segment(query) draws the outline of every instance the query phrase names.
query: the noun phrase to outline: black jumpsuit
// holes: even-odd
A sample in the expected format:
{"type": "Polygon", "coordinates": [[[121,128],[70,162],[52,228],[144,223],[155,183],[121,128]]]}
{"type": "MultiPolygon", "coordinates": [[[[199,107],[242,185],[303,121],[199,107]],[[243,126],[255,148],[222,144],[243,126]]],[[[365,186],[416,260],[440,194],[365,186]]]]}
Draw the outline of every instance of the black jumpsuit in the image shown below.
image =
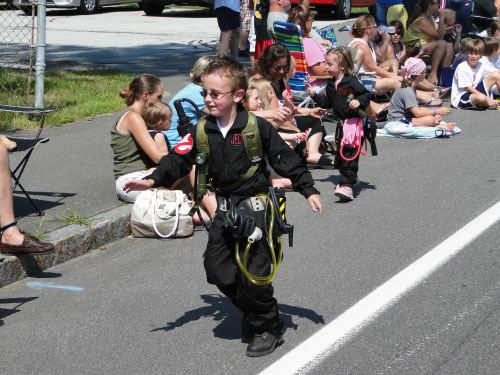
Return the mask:
{"type": "MultiPolygon", "coordinates": [[[[258,332],[281,330],[282,324],[280,319],[276,300],[273,296],[273,286],[269,284],[264,286],[255,286],[241,272],[234,259],[235,240],[230,233],[224,230],[223,225],[225,212],[218,209],[210,228],[208,244],[204,256],[204,264],[208,282],[215,285],[244,313],[246,321],[258,332]]],[[[209,177],[214,188],[220,189],[239,181],[251,166],[242,138],[241,132],[248,122],[248,112],[238,106],[237,115],[233,125],[224,138],[218,128],[214,117],[208,116],[205,126],[210,149],[209,177]]],[[[306,197],[319,193],[314,187],[313,179],[298,156],[281,138],[269,122],[257,116],[258,126],[263,152],[276,172],[291,179],[293,188],[306,197]]],[[[155,185],[169,187],[179,178],[188,174],[192,167],[196,153],[196,131],[194,126],[188,135],[182,139],[172,152],[162,158],[157,169],[148,178],[154,179],[155,185]]],[[[267,193],[269,184],[265,175],[259,171],[248,180],[229,194],[241,197],[249,197],[261,193],[267,193]]],[[[268,275],[270,268],[270,256],[263,240],[258,242],[265,245],[253,250],[247,266],[250,272],[258,276],[268,275]]],[[[260,170],[265,170],[264,159],[260,170]]]]}

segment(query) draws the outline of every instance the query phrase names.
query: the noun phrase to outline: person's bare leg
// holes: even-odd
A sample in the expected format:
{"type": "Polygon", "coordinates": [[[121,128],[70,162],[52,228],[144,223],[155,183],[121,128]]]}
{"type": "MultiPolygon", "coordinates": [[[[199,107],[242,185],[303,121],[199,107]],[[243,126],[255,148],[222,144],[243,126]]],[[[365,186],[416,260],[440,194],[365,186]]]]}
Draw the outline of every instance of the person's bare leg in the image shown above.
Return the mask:
{"type": "Polygon", "coordinates": [[[221,31],[220,40],[218,48],[218,56],[220,57],[226,55],[229,49],[231,39],[233,34],[233,30],[229,30],[227,31],[221,31]]]}
{"type": "Polygon", "coordinates": [[[401,86],[401,84],[398,79],[394,78],[377,78],[375,81],[373,88],[374,92],[378,95],[381,95],[391,91],[394,91],[401,86]]]}
{"type": "Polygon", "coordinates": [[[230,52],[230,56],[236,60],[238,60],[239,44],[239,31],[237,30],[233,30],[232,33],[229,46],[230,52]]]}
{"type": "MultiPolygon", "coordinates": [[[[0,143],[0,228],[15,221],[13,206],[13,202],[11,186],[11,176],[7,150],[4,145],[0,143]]],[[[1,242],[13,245],[19,245],[23,243],[24,236],[16,226],[11,226],[3,232],[1,242]]]]}
{"type": "Polygon", "coordinates": [[[248,37],[249,35],[249,31],[247,30],[241,30],[239,34],[239,50],[246,50],[247,46],[248,37]]]}
{"type": "Polygon", "coordinates": [[[427,77],[429,81],[433,83],[438,81],[438,70],[442,63],[445,56],[446,50],[445,46],[439,42],[448,43],[443,41],[437,42],[432,42],[434,47],[431,53],[431,70],[428,77],[427,77]]]}
{"type": "Polygon", "coordinates": [[[311,164],[317,164],[317,163],[322,155],[319,151],[319,146],[320,146],[323,134],[319,132],[315,134],[311,136],[310,136],[307,142],[307,162],[311,164]]]}

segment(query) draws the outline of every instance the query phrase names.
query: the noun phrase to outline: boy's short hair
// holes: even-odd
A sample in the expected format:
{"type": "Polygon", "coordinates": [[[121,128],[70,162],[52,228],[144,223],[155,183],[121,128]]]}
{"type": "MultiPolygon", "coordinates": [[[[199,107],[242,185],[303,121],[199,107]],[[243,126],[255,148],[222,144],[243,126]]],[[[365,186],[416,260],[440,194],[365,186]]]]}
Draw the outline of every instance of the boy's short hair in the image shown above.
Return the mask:
{"type": "Polygon", "coordinates": [[[464,40],[463,49],[464,53],[478,53],[482,55],[484,52],[484,43],[482,40],[478,39],[472,39],[472,38],[465,41],[464,40]]]}
{"type": "Polygon", "coordinates": [[[494,37],[486,37],[484,41],[484,55],[489,56],[495,52],[497,51],[500,46],[500,40],[494,37]]]}
{"type": "Polygon", "coordinates": [[[172,117],[173,113],[171,107],[166,103],[159,101],[147,101],[142,110],[141,114],[149,130],[154,130],[158,123],[166,120],[172,117]]]}
{"type": "Polygon", "coordinates": [[[247,72],[245,68],[242,64],[228,56],[223,56],[215,59],[208,65],[205,71],[204,75],[207,76],[211,74],[218,74],[221,76],[230,80],[231,86],[233,90],[239,90],[241,89],[246,91],[248,87],[248,83],[247,72]]]}

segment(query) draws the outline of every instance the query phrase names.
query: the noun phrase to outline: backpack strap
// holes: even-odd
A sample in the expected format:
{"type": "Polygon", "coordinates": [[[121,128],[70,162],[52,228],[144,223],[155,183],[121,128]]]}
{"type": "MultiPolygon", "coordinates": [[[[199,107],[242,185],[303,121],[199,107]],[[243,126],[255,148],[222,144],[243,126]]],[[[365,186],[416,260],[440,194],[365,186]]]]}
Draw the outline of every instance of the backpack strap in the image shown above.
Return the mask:
{"type": "Polygon", "coordinates": [[[262,146],[260,138],[260,134],[258,128],[256,115],[248,111],[248,123],[242,131],[242,135],[247,155],[252,165],[241,179],[221,189],[217,189],[217,193],[228,193],[242,185],[247,181],[260,169],[262,157],[262,146]]]}
{"type": "Polygon", "coordinates": [[[207,183],[209,162],[210,152],[208,140],[208,136],[205,131],[206,117],[200,119],[196,127],[196,146],[198,154],[195,156],[196,164],[195,178],[196,186],[193,188],[196,189],[196,199],[189,213],[191,217],[198,211],[201,201],[207,190],[207,183]]]}

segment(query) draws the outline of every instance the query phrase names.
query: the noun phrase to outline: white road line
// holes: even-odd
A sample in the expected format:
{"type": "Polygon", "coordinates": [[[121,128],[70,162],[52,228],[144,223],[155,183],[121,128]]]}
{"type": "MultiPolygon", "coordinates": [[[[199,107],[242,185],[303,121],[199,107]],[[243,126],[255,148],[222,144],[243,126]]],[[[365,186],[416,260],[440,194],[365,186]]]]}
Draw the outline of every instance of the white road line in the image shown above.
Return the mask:
{"type": "Polygon", "coordinates": [[[405,294],[417,286],[433,272],[462,250],[466,246],[490,227],[500,220],[500,201],[459,230],[432,250],[373,291],[334,320],[259,374],[267,375],[304,373],[318,365],[323,359],[343,345],[378,316],[393,305],[405,294]]]}

